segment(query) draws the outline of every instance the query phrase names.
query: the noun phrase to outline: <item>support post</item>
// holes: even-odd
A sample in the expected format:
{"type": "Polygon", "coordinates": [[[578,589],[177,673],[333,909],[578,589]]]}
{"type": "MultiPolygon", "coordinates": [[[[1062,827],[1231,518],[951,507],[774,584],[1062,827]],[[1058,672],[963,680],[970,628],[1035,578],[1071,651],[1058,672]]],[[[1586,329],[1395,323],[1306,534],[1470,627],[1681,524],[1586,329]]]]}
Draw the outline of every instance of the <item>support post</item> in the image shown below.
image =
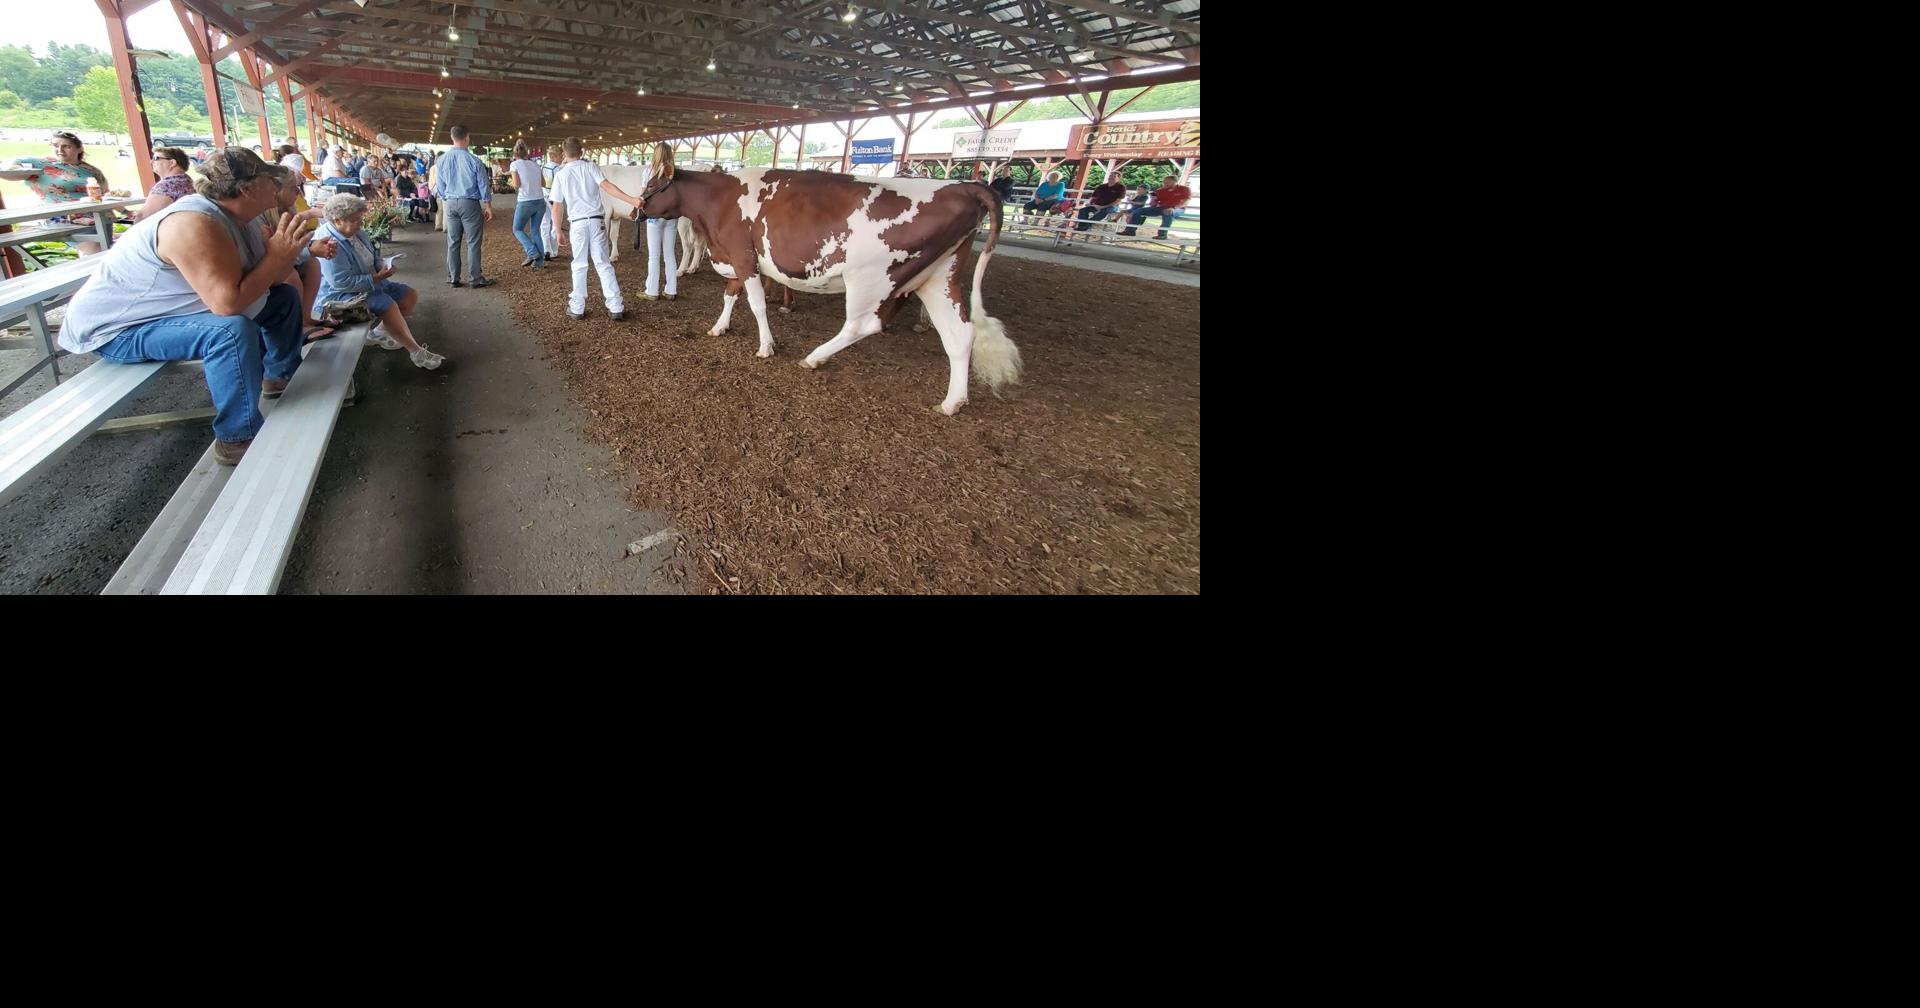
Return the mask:
{"type": "Polygon", "coordinates": [[[152,170],[150,153],[152,149],[151,134],[136,69],[135,58],[131,54],[125,23],[123,0],[96,0],[106,20],[106,26],[128,126],[130,148],[134,153],[136,185],[142,196],[158,181],[152,170]]]}
{"type": "Polygon", "coordinates": [[[227,134],[217,77],[210,55],[212,43],[211,34],[206,22],[187,10],[181,0],[169,0],[182,26],[199,63],[215,147],[220,148],[227,146],[227,134]]]}

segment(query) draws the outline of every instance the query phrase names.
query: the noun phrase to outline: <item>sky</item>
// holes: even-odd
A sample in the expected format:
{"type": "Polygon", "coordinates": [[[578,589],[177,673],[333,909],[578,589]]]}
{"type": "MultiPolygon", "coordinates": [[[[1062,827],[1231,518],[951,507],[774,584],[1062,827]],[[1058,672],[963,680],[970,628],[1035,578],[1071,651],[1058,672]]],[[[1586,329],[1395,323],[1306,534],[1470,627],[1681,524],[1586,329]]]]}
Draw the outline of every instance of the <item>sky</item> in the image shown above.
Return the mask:
{"type": "MultiPolygon", "coordinates": [[[[16,3],[6,2],[7,44],[31,46],[36,54],[45,55],[50,41],[65,45],[85,43],[103,51],[110,51],[104,19],[95,5],[77,0],[48,3],[16,3]]],[[[169,4],[163,0],[134,15],[128,25],[133,47],[187,53],[191,51],[186,36],[169,4]]]]}

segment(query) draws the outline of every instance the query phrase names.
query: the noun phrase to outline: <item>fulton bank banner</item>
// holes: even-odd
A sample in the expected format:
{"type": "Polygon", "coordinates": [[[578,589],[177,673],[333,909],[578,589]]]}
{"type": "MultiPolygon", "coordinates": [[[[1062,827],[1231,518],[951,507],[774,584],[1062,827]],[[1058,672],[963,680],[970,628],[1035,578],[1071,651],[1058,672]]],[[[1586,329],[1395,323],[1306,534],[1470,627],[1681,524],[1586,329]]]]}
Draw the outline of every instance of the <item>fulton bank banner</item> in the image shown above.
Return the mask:
{"type": "Polygon", "coordinates": [[[889,163],[895,160],[893,150],[894,142],[892,138],[878,140],[862,141],[856,140],[852,142],[851,164],[880,164],[889,163]]]}

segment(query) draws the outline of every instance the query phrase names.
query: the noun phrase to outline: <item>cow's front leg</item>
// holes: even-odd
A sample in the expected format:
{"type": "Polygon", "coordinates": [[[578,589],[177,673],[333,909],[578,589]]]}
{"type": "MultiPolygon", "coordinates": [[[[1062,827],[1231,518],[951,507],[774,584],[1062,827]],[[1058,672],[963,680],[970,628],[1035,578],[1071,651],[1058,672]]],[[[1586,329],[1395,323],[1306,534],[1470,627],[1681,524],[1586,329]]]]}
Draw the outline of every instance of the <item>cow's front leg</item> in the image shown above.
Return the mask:
{"type": "Polygon", "coordinates": [[[729,279],[726,284],[723,311],[709,333],[710,336],[722,336],[727,329],[738,296],[745,283],[738,279],[729,279]]]}
{"type": "Polygon", "coordinates": [[[770,358],[774,352],[774,345],[767,317],[767,309],[762,276],[756,274],[746,279],[745,283],[749,304],[759,329],[760,345],[757,356],[761,358],[770,358]]]}

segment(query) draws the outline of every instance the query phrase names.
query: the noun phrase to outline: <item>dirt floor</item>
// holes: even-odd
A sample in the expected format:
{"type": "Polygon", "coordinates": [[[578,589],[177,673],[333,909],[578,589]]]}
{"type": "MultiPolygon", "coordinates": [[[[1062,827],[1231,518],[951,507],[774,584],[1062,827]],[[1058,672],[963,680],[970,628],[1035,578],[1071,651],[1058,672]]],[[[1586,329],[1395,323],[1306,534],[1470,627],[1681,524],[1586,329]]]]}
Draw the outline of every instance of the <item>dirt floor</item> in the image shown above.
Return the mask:
{"type": "Polygon", "coordinates": [[[1025,383],[998,398],[980,387],[956,418],[938,413],[949,369],[936,332],[912,333],[918,306],[909,306],[892,329],[853,345],[813,372],[796,363],[836,333],[844,318],[844,298],[796,294],[793,315],[770,314],[777,354],[758,359],[756,329],[743,296],[724,337],[705,335],[721,311],[724,281],[709,269],[681,279],[678,301],[644,301],[644,253],[625,248],[616,270],[628,299],[628,321],[611,322],[593,276],[586,322],[565,316],[566,261],[540,271],[517,268],[521,256],[496,217],[488,238],[488,271],[512,298],[514,320],[536,334],[589,418],[584,432],[608,445],[632,484],[632,503],[669,512],[682,536],[667,572],[695,591],[754,593],[1198,593],[1200,586],[1200,301],[1199,289],[996,255],[986,272],[986,304],[1024,353],[1025,383]]]}
{"type": "MultiPolygon", "coordinates": [[[[679,300],[644,302],[645,255],[627,248],[615,269],[628,295],[629,321],[610,323],[594,276],[587,322],[566,318],[567,262],[527,271],[509,231],[512,197],[499,197],[486,240],[486,272],[500,283],[479,291],[444,286],[444,236],[420,224],[403,230],[388,251],[407,250],[398,277],[423,292],[415,330],[449,361],[439,372],[415,370],[401,354],[368,348],[359,371],[359,403],[342,411],[281,587],[283,593],[1197,593],[1199,589],[1199,289],[1000,255],[988,267],[985,302],[1024,353],[1026,381],[998,399],[981,387],[956,418],[939,414],[948,367],[936,333],[912,333],[917,307],[904,311],[894,329],[847,348],[815,372],[795,365],[841,325],[843,298],[797,295],[794,315],[770,315],[778,352],[763,361],[744,298],[725,337],[705,336],[721,309],[723,281],[709,269],[681,279],[679,300]],[[657,544],[628,557],[630,541],[657,544]]],[[[0,512],[0,593],[98,593],[207,445],[205,421],[89,439],[0,512]]],[[[166,375],[118,416],[207,405],[198,374],[166,375]]],[[[0,402],[4,413],[44,391],[44,378],[0,402]]],[[[30,353],[18,340],[0,340],[0,364],[30,353]]],[[[69,372],[92,361],[84,354],[62,364],[69,372]]]]}

